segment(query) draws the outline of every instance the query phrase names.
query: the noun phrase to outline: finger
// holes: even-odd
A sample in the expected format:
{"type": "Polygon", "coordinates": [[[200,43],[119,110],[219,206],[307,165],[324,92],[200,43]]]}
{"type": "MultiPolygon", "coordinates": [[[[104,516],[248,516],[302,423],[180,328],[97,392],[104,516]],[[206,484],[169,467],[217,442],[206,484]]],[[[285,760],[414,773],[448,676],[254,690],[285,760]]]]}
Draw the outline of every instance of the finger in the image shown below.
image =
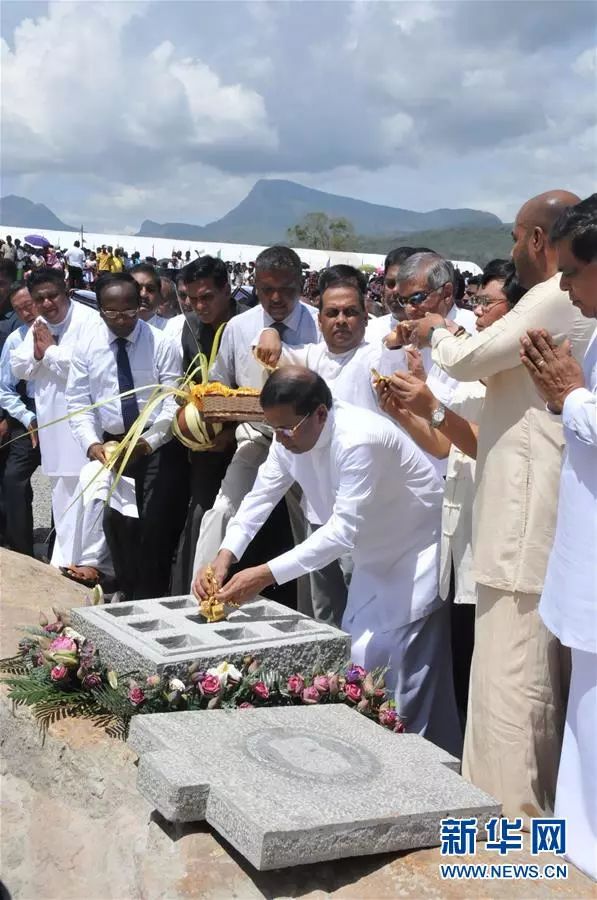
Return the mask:
{"type": "Polygon", "coordinates": [[[540,378],[540,371],[533,362],[530,358],[523,353],[521,353],[521,361],[522,363],[533,380],[533,381],[537,382],[540,378]]]}
{"type": "Polygon", "coordinates": [[[533,342],[530,333],[529,337],[522,340],[523,346],[523,352],[526,359],[533,364],[536,369],[540,369],[545,365],[545,361],[533,342]]]}
{"type": "Polygon", "coordinates": [[[545,361],[552,361],[555,357],[553,348],[546,338],[548,337],[547,332],[543,331],[544,332],[538,332],[533,343],[535,347],[545,361]]]}

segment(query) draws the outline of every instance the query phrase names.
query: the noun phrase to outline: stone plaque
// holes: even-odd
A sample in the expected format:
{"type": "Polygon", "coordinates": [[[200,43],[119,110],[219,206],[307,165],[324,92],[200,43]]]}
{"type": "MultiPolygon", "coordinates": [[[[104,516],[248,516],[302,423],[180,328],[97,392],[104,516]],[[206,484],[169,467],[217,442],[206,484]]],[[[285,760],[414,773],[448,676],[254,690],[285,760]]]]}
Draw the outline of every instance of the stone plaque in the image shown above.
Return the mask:
{"type": "Polygon", "coordinates": [[[458,776],[458,761],[418,735],[396,735],[344,705],[188,712],[137,716],[132,720],[129,743],[139,755],[138,789],[167,820],[185,822],[204,819],[259,870],[369,854],[439,845],[441,819],[447,816],[477,816],[479,828],[502,809],[496,801],[458,776]]]}
{"type": "Polygon", "coordinates": [[[72,610],[73,626],[96,644],[104,661],[121,673],[135,670],[147,674],[155,672],[174,675],[185,670],[191,662],[198,661],[203,668],[209,668],[224,660],[238,665],[248,653],[286,677],[297,671],[311,672],[314,668],[333,669],[350,659],[350,637],[340,630],[309,618],[272,601],[260,597],[234,611],[226,621],[207,624],[199,614],[197,601],[189,595],[93,607],[84,607],[72,610]]]}

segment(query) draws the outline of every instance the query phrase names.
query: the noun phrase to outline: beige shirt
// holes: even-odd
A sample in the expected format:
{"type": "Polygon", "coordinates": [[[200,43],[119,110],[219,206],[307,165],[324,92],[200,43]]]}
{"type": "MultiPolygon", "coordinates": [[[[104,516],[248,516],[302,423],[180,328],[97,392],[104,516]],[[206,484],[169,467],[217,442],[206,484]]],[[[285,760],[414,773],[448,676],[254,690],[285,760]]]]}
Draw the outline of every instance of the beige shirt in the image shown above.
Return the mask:
{"type": "MultiPolygon", "coordinates": [[[[442,526],[440,550],[440,575],[439,590],[441,598],[445,600],[449,597],[452,567],[454,571],[454,603],[474,604],[476,600],[476,584],[472,572],[472,514],[474,493],[475,461],[452,444],[448,457],[442,511],[442,526]]],[[[450,409],[470,422],[478,424],[485,396],[485,386],[480,382],[465,383],[461,382],[457,386],[451,398],[450,409]]]]}
{"type": "Polygon", "coordinates": [[[595,326],[573,307],[567,294],[559,290],[559,274],[529,290],[509,313],[482,332],[470,338],[457,338],[444,329],[434,330],[432,337],[433,359],[451,376],[462,381],[484,380],[486,387],[486,396],[479,422],[479,439],[476,472],[476,488],[473,511],[473,574],[477,582],[503,591],[540,594],[554,535],[559,481],[564,440],[561,422],[549,414],[520,360],[520,339],[530,329],[545,327],[559,343],[565,336],[571,340],[575,357],[581,361],[595,326]]]}

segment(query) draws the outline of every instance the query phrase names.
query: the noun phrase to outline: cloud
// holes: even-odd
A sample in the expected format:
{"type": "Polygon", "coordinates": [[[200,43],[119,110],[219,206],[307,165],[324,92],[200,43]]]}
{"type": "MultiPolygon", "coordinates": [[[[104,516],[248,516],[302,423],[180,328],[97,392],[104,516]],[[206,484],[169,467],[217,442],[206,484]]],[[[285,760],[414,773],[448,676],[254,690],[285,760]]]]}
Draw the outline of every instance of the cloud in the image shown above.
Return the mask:
{"type": "Polygon", "coordinates": [[[49,204],[68,222],[68,211],[107,227],[132,227],[143,218],[203,222],[219,217],[240,200],[258,176],[290,177],[316,187],[413,209],[481,205],[508,218],[528,193],[559,185],[589,193],[595,181],[596,50],[590,46],[596,22],[595,5],[575,0],[368,2],[271,3],[267,2],[95,2],[52,2],[46,9],[23,4],[33,17],[20,22],[2,43],[3,187],[49,204]]]}

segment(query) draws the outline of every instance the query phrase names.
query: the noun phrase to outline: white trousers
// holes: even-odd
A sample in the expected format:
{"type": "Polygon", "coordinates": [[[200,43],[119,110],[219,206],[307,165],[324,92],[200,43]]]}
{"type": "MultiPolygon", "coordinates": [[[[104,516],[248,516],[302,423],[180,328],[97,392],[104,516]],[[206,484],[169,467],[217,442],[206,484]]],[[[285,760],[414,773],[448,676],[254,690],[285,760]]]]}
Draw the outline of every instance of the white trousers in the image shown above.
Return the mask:
{"type": "Polygon", "coordinates": [[[73,552],[76,529],[78,502],[74,502],[80,493],[78,476],[50,476],[50,480],[52,495],[52,510],[54,522],[55,540],[51,561],[55,567],[69,565],[73,562],[73,552]]]}
{"type": "Polygon", "coordinates": [[[593,879],[597,879],[597,654],[579,650],[571,649],[572,669],[562,751],[556,788],[555,817],[566,819],[567,837],[566,857],[575,865],[593,879]]]}
{"type": "Polygon", "coordinates": [[[450,634],[450,609],[446,603],[428,615],[410,624],[378,634],[371,632],[367,626],[367,607],[356,614],[350,623],[343,622],[343,629],[352,633],[352,661],[368,670],[389,667],[385,677],[386,688],[394,696],[397,712],[405,721],[406,731],[420,734],[460,759],[462,747],[462,736],[453,685],[450,634]]]}

